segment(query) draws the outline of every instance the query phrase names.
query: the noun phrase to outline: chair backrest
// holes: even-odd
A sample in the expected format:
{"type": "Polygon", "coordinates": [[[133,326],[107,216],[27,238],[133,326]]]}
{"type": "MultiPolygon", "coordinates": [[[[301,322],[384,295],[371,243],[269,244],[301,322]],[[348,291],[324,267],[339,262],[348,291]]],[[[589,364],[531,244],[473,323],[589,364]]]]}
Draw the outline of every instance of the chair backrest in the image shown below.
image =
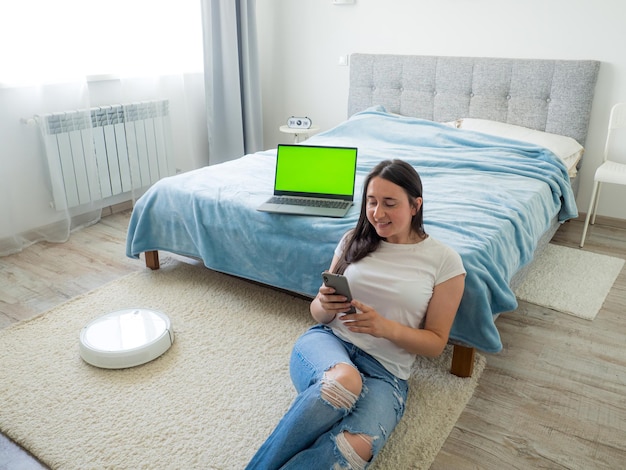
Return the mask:
{"type": "Polygon", "coordinates": [[[618,103],[612,107],[609,120],[608,130],[604,152],[604,161],[608,160],[617,161],[622,163],[626,163],[626,102],[618,103]]]}

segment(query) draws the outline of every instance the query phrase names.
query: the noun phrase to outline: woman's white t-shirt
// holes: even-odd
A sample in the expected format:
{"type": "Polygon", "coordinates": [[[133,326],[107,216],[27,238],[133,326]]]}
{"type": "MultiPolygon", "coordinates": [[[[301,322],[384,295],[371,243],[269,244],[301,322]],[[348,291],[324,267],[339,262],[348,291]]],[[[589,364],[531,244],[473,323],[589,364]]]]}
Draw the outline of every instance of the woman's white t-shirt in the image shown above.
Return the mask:
{"type": "MultiPolygon", "coordinates": [[[[382,241],[376,250],[357,262],[349,265],[344,274],[348,279],[353,298],[372,307],[380,314],[390,319],[414,328],[421,328],[435,286],[465,272],[461,257],[453,249],[429,236],[424,240],[416,244],[394,244],[382,241]]],[[[389,371],[401,379],[408,379],[415,356],[387,339],[374,337],[368,334],[350,332],[339,318],[335,318],[329,325],[337,336],[355,345],[373,356],[389,371]]],[[[334,252],[340,257],[345,239],[345,235],[334,252]]]]}

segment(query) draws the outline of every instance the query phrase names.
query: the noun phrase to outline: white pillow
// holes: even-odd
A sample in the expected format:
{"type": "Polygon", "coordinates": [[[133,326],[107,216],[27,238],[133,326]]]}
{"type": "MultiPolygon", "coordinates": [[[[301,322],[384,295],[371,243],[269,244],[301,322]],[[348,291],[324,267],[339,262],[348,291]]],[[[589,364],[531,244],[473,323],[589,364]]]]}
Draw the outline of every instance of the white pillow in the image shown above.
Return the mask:
{"type": "Polygon", "coordinates": [[[457,127],[462,129],[471,130],[527,142],[547,148],[563,161],[567,167],[570,178],[575,177],[577,173],[576,166],[583,154],[584,148],[574,139],[570,137],[549,133],[515,125],[489,120],[470,118],[465,118],[454,121],[457,127]]]}

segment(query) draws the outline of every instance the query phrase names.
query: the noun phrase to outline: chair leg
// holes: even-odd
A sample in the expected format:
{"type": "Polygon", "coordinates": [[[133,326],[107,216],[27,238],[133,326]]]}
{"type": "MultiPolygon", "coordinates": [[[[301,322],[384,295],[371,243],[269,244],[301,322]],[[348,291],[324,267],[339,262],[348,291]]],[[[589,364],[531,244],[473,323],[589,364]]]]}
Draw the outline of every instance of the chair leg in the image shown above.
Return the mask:
{"type": "Polygon", "coordinates": [[[599,201],[601,191],[602,187],[602,183],[600,182],[596,182],[597,187],[597,191],[595,197],[595,202],[593,210],[593,214],[590,224],[594,226],[597,213],[597,209],[599,201]]]}
{"type": "Polygon", "coordinates": [[[599,182],[596,181],[593,188],[590,202],[588,211],[586,215],[583,231],[580,244],[581,249],[584,245],[585,240],[592,213],[594,212],[597,205],[597,201],[599,194],[598,192],[599,182]]]}

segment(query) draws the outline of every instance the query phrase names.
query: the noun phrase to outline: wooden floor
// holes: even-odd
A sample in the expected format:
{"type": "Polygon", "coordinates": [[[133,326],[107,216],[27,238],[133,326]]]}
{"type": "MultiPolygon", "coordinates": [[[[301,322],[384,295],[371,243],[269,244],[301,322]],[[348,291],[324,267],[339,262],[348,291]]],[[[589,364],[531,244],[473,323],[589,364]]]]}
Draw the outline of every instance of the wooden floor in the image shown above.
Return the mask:
{"type": "MultiPolygon", "coordinates": [[[[502,353],[487,356],[487,366],[477,389],[431,468],[436,470],[465,469],[626,469],[626,268],[618,278],[597,318],[592,322],[525,303],[515,312],[501,315],[497,322],[504,346],[502,353]]],[[[104,217],[100,223],[73,234],[69,242],[62,244],[38,243],[15,255],[0,258],[0,328],[31,317],[71,298],[136,270],[145,269],[143,262],[126,258],[124,254],[126,231],[129,215],[128,211],[104,217]]],[[[611,226],[612,221],[599,221],[589,232],[585,250],[626,258],[626,226],[611,226]]],[[[44,467],[0,434],[0,469],[40,469],[44,467]]],[[[578,219],[567,223],[559,229],[553,243],[578,248],[582,225],[578,219]]]]}

